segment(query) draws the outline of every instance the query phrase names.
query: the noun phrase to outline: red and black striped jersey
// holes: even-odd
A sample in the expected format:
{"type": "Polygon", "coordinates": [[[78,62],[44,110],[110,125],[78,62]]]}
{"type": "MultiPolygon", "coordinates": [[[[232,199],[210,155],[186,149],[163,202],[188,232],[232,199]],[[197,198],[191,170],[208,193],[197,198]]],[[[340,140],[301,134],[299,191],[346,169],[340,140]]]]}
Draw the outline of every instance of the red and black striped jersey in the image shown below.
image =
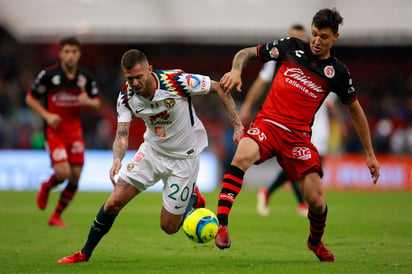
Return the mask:
{"type": "Polygon", "coordinates": [[[312,54],[308,43],[296,38],[285,38],[257,46],[258,58],[263,62],[274,60],[276,61],[276,70],[270,91],[263,105],[256,118],[268,119],[289,128],[304,131],[310,132],[315,114],[330,91],[336,93],[344,104],[349,104],[357,99],[357,95],[352,83],[349,71],[345,65],[333,56],[327,59],[318,59],[312,54]]]}
{"type": "Polygon", "coordinates": [[[57,134],[70,135],[74,134],[79,135],[82,131],[80,116],[80,108],[78,96],[84,90],[86,91],[89,97],[93,98],[99,95],[99,90],[95,81],[90,72],[81,67],[78,67],[75,77],[69,80],[59,64],[55,64],[42,70],[38,75],[30,90],[28,92],[34,97],[42,101],[46,109],[50,112],[59,115],[62,120],[57,129],[53,130],[50,126],[46,126],[46,132],[49,133],[53,132],[57,134]]]}

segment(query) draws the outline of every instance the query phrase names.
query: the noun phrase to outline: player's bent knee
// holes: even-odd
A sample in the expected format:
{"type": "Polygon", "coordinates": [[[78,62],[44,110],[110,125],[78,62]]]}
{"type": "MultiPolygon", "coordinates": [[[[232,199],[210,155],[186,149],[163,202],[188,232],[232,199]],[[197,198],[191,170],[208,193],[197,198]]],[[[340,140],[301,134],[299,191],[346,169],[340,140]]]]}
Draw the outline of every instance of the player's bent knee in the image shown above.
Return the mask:
{"type": "Polygon", "coordinates": [[[232,165],[236,166],[241,169],[244,170],[246,170],[252,166],[255,161],[256,163],[256,159],[255,157],[251,157],[251,155],[242,154],[238,154],[233,158],[232,163],[232,165]]]}
{"type": "Polygon", "coordinates": [[[115,200],[110,200],[108,201],[107,201],[104,207],[104,211],[109,214],[117,214],[123,207],[124,206],[123,203],[120,202],[115,200]]]}
{"type": "Polygon", "coordinates": [[[324,210],[325,206],[325,202],[322,196],[314,196],[307,199],[308,206],[309,205],[310,210],[318,214],[322,214],[324,210]]]}
{"type": "Polygon", "coordinates": [[[62,182],[65,181],[65,180],[70,178],[71,174],[69,170],[66,171],[62,170],[58,170],[60,171],[55,171],[55,177],[58,182],[62,182]]]}

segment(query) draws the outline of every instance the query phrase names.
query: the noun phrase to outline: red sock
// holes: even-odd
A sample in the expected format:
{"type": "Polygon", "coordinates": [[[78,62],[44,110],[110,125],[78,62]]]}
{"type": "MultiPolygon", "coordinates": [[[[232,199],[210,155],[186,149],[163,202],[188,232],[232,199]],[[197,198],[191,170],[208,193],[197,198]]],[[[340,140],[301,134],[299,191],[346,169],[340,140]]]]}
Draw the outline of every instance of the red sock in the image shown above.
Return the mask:
{"type": "Polygon", "coordinates": [[[55,174],[52,174],[47,182],[47,187],[50,188],[51,188],[57,185],[56,179],[55,178],[55,174]]]}

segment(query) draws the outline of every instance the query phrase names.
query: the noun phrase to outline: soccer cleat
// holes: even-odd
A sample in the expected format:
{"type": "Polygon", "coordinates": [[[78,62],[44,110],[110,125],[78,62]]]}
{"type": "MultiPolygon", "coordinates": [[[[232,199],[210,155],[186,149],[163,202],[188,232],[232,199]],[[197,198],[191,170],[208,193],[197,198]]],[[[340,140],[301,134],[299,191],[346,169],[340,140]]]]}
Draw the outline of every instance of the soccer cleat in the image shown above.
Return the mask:
{"type": "Polygon", "coordinates": [[[54,212],[50,217],[48,221],[48,224],[51,226],[63,227],[67,227],[68,225],[62,221],[60,215],[58,213],[54,212]]]}
{"type": "Polygon", "coordinates": [[[89,258],[86,258],[85,254],[80,251],[77,252],[73,254],[73,255],[62,258],[57,261],[57,263],[62,264],[70,264],[84,262],[88,262],[89,260],[89,258]]]}
{"type": "Polygon", "coordinates": [[[301,204],[300,202],[297,208],[297,214],[301,216],[306,217],[308,213],[308,207],[306,203],[302,202],[301,204]]]}
{"type": "Polygon", "coordinates": [[[257,213],[261,216],[268,216],[270,211],[269,207],[268,206],[269,197],[268,190],[267,188],[260,188],[257,193],[257,203],[256,207],[257,213]]]}
{"type": "Polygon", "coordinates": [[[312,250],[322,263],[323,262],[335,262],[336,260],[336,259],[332,252],[325,247],[323,243],[324,242],[319,242],[317,246],[312,246],[308,239],[307,244],[310,250],[312,250]]]}
{"type": "Polygon", "coordinates": [[[39,191],[37,198],[37,204],[39,208],[39,209],[43,210],[46,208],[50,191],[50,186],[49,188],[48,182],[43,182],[39,191]]]}
{"type": "Polygon", "coordinates": [[[219,225],[218,231],[215,237],[215,245],[220,249],[230,248],[231,244],[231,241],[229,235],[228,228],[227,226],[219,225]]]}
{"type": "Polygon", "coordinates": [[[196,185],[193,192],[197,195],[197,200],[195,204],[194,203],[193,208],[204,208],[206,204],[206,200],[205,199],[200,192],[197,186],[196,185]]]}

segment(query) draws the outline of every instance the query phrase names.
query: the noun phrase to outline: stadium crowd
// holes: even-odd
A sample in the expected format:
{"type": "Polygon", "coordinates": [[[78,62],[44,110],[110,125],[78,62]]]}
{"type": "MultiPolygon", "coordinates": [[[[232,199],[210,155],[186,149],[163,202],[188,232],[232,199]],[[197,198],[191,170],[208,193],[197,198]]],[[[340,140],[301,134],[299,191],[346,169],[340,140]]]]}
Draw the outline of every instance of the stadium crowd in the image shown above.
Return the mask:
{"type": "MultiPolygon", "coordinates": [[[[361,103],[369,120],[375,149],[377,153],[386,153],[405,154],[412,153],[412,58],[409,54],[411,47],[354,47],[336,45],[337,57],[348,65],[361,103]]],[[[233,55],[242,45],[159,44],[88,44],[83,42],[81,64],[89,68],[94,75],[101,90],[102,106],[98,113],[84,109],[83,121],[86,149],[111,149],[116,127],[116,118],[115,105],[118,93],[124,82],[119,63],[120,55],[129,48],[140,48],[151,58],[154,68],[179,68],[189,72],[195,71],[218,79],[230,68],[233,55]]],[[[42,119],[27,107],[24,102],[25,95],[41,68],[55,62],[58,55],[58,44],[20,43],[8,34],[6,30],[0,27],[0,149],[42,149],[44,144],[42,119]]],[[[215,97],[195,99],[198,115],[204,123],[210,138],[209,150],[213,151],[220,160],[224,161],[233,148],[231,140],[232,128],[222,117],[225,109],[215,97]]],[[[346,111],[339,111],[340,115],[332,120],[332,129],[330,145],[331,153],[360,152],[362,147],[346,111]]],[[[243,91],[247,89],[256,77],[260,68],[259,61],[245,69],[243,91]]],[[[134,122],[131,131],[144,131],[144,123],[134,122]]],[[[246,94],[233,92],[239,107],[246,94]]],[[[136,138],[130,145],[129,149],[136,149],[143,139],[136,138]]],[[[345,106],[337,104],[341,109],[345,106]]]]}

